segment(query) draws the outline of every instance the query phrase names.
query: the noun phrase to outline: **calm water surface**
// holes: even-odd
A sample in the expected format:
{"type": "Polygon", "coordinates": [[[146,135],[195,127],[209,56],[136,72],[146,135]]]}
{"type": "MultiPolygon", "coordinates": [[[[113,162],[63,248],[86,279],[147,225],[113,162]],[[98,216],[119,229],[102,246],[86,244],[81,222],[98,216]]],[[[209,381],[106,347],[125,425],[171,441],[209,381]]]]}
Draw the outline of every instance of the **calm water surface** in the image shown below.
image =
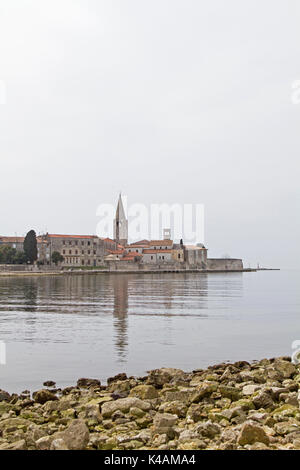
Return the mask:
{"type": "Polygon", "coordinates": [[[28,388],[32,390],[39,388],[44,380],[53,379],[61,386],[74,384],[78,377],[95,377],[104,380],[111,375],[124,371],[133,375],[139,375],[152,368],[167,366],[189,370],[228,360],[249,360],[280,355],[291,354],[291,342],[300,338],[300,271],[267,271],[257,273],[133,275],[95,275],[55,277],[0,278],[0,340],[5,341],[7,350],[7,365],[0,365],[0,388],[17,392],[28,388]]]}

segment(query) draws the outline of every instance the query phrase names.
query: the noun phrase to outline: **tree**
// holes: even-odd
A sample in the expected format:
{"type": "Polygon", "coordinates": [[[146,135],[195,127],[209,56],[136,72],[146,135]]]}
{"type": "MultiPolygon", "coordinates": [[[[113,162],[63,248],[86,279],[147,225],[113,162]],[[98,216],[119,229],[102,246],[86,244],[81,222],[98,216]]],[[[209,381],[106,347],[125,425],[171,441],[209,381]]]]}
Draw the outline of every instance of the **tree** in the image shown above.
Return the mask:
{"type": "Polygon", "coordinates": [[[24,251],[27,258],[30,263],[33,264],[37,259],[37,243],[36,234],[34,230],[30,230],[27,234],[24,241],[24,251]]]}
{"type": "Polygon", "coordinates": [[[5,264],[13,264],[14,261],[17,253],[16,249],[11,247],[7,245],[2,245],[4,246],[0,246],[0,263],[5,264]]]}
{"type": "Polygon", "coordinates": [[[26,264],[27,260],[27,258],[24,251],[17,251],[13,264],[26,264]]]}
{"type": "Polygon", "coordinates": [[[1,245],[0,248],[0,264],[24,264],[28,261],[27,260],[25,253],[22,251],[18,251],[14,248],[8,245],[1,245]]]}
{"type": "Polygon", "coordinates": [[[56,265],[59,263],[64,261],[64,257],[57,251],[54,251],[51,258],[53,263],[56,265]]]}

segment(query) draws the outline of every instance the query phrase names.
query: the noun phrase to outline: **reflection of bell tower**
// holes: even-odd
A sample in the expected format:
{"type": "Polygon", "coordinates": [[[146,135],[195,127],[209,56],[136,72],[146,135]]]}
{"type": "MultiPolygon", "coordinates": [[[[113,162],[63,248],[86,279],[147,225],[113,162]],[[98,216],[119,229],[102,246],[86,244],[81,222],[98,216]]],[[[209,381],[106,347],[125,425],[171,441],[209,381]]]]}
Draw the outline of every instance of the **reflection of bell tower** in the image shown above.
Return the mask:
{"type": "Polygon", "coordinates": [[[122,244],[122,245],[126,245],[128,240],[128,222],[126,218],[121,195],[120,193],[116,212],[116,216],[114,220],[114,238],[116,242],[122,244]]]}
{"type": "Polygon", "coordinates": [[[114,318],[115,340],[115,345],[120,361],[124,360],[126,356],[126,348],[128,344],[127,330],[128,306],[128,279],[126,275],[124,276],[116,276],[115,280],[113,284],[114,292],[114,307],[113,314],[114,318]]]}

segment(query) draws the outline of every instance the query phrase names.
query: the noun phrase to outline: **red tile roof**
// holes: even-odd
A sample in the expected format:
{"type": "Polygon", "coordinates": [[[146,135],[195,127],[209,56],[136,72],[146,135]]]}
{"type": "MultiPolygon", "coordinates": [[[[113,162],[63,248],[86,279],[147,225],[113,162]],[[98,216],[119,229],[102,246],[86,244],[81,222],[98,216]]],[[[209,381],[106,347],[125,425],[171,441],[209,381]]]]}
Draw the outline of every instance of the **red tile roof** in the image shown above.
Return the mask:
{"type": "Polygon", "coordinates": [[[168,239],[164,240],[152,240],[149,242],[149,246],[171,246],[173,245],[173,241],[168,239]]]}
{"type": "Polygon", "coordinates": [[[155,254],[168,253],[172,253],[173,250],[169,249],[157,249],[159,250],[151,249],[144,249],[143,252],[143,254],[155,254]]]}
{"type": "Polygon", "coordinates": [[[141,240],[130,244],[129,246],[144,245],[149,245],[149,240],[143,239],[145,240],[141,240]]]}
{"type": "Polygon", "coordinates": [[[99,238],[95,235],[74,235],[56,234],[48,234],[46,235],[50,238],[69,238],[86,239],[90,239],[99,238]]]}
{"type": "Polygon", "coordinates": [[[4,237],[0,237],[0,242],[5,243],[23,243],[24,241],[24,237],[18,237],[6,236],[4,237]]]}
{"type": "Polygon", "coordinates": [[[124,250],[106,250],[111,254],[122,255],[124,252],[124,250]]]}

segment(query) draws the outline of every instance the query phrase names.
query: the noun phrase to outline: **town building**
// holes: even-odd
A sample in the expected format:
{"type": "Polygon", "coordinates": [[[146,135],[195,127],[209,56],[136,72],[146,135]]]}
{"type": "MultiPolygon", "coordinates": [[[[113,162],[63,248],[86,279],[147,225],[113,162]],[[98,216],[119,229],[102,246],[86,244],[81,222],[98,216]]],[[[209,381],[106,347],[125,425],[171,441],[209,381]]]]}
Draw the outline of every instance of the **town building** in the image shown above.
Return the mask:
{"type": "MultiPolygon", "coordinates": [[[[128,244],[128,221],[125,214],[122,198],[120,193],[113,224],[114,239],[99,237],[95,235],[44,234],[37,237],[38,263],[44,265],[53,266],[52,254],[57,251],[63,257],[63,261],[58,265],[62,268],[105,267],[115,270],[120,269],[144,270],[157,268],[164,269],[209,270],[213,271],[230,270],[243,270],[242,259],[208,259],[206,247],[200,243],[196,245],[185,245],[182,239],[179,243],[174,243],[171,237],[171,229],[166,227],[163,231],[163,236],[161,240],[142,240],[128,244]]],[[[8,245],[19,251],[23,251],[24,237],[0,237],[0,245],[8,245]]]]}

